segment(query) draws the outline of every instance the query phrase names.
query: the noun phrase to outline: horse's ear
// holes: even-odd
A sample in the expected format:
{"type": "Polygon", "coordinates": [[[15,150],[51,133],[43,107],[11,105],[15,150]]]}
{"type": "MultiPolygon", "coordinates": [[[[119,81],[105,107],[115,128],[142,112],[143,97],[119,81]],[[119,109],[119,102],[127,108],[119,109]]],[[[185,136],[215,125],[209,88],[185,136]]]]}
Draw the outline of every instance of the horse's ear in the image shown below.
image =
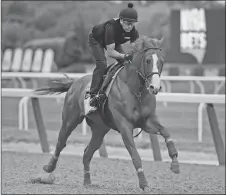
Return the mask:
{"type": "Polygon", "coordinates": [[[145,49],[146,47],[146,43],[144,38],[142,41],[142,45],[141,46],[142,48],[140,49],[145,49]]]}
{"type": "Polygon", "coordinates": [[[163,45],[164,39],[164,35],[158,42],[160,49],[163,45]]]}

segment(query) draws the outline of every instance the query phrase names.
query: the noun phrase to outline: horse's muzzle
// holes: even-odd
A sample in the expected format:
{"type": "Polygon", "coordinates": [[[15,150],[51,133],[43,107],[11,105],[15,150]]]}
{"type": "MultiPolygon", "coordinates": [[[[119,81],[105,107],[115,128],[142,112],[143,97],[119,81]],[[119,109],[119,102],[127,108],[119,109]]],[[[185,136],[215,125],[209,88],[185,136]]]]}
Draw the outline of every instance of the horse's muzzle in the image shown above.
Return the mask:
{"type": "Polygon", "coordinates": [[[148,87],[149,93],[156,95],[161,89],[161,82],[159,74],[156,73],[152,75],[152,79],[150,85],[148,87]]]}

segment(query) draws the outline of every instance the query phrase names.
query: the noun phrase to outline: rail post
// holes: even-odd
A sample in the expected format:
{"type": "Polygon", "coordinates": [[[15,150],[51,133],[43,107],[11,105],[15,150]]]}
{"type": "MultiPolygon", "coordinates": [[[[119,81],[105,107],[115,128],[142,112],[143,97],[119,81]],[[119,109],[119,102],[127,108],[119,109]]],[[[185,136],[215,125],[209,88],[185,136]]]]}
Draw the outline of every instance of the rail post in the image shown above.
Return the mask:
{"type": "Polygon", "coordinates": [[[99,154],[101,157],[108,158],[108,156],[105,143],[104,140],[103,141],[99,149],[99,154]]]}
{"type": "Polygon", "coordinates": [[[158,135],[153,134],[149,134],[149,137],[150,139],[153,152],[154,160],[157,161],[162,161],[161,153],[160,151],[159,142],[157,136],[158,135]]]}
{"type": "Polygon", "coordinates": [[[220,131],[218,124],[217,117],[215,112],[214,105],[210,103],[208,103],[207,106],[207,112],[211,129],[211,130],[216,151],[218,160],[219,161],[219,165],[225,165],[225,148],[224,144],[220,131]]]}
{"type": "Polygon", "coordinates": [[[48,142],[47,137],[46,131],[44,125],[42,116],[39,102],[38,98],[31,98],[31,101],[33,109],[35,119],[36,123],[39,136],[42,149],[43,152],[45,153],[49,153],[50,151],[48,142]]]}

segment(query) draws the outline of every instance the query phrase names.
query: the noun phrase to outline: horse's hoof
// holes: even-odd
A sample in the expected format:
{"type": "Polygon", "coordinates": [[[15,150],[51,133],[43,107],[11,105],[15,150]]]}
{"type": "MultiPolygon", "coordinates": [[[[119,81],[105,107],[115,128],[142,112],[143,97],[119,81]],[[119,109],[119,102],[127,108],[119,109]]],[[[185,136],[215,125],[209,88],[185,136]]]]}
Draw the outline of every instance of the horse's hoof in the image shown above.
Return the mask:
{"type": "Polygon", "coordinates": [[[170,168],[173,173],[178,174],[180,173],[179,164],[178,162],[173,162],[172,161],[171,166],[170,168]]]}
{"type": "Polygon", "coordinates": [[[49,165],[44,165],[43,168],[44,171],[48,173],[51,173],[55,170],[56,166],[51,165],[47,164],[49,165]]]}
{"type": "Polygon", "coordinates": [[[148,186],[148,183],[146,179],[143,171],[139,172],[138,173],[139,182],[139,186],[144,192],[145,188],[149,187],[148,186]]]}
{"type": "Polygon", "coordinates": [[[84,186],[91,185],[90,173],[85,173],[84,176],[84,180],[83,184],[84,186]]]}
{"type": "Polygon", "coordinates": [[[143,191],[143,192],[147,191],[149,187],[146,181],[145,184],[141,184],[139,185],[140,187],[143,191]]]}
{"type": "Polygon", "coordinates": [[[150,191],[148,186],[145,186],[143,189],[143,194],[148,194],[150,191]]]}
{"type": "Polygon", "coordinates": [[[91,180],[84,180],[83,185],[86,186],[91,185],[91,180]]]}
{"type": "Polygon", "coordinates": [[[43,166],[43,170],[48,173],[51,173],[55,170],[58,159],[58,158],[53,156],[50,160],[48,164],[43,166]]]}

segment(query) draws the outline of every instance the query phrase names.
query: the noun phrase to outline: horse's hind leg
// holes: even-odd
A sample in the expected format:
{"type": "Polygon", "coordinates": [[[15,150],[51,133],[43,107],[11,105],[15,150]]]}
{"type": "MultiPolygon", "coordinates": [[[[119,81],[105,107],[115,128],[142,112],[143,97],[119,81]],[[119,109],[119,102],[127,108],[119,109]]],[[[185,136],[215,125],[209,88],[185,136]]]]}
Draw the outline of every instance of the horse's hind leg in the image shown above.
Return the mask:
{"type": "Polygon", "coordinates": [[[110,129],[106,128],[96,127],[91,126],[92,134],[92,136],[89,145],[85,148],[83,157],[84,171],[84,185],[87,185],[91,184],[90,173],[90,163],[94,153],[95,153],[95,151],[99,149],[103,141],[103,139],[105,135],[110,129]]]}
{"type": "Polygon", "coordinates": [[[179,163],[177,159],[178,153],[174,143],[169,132],[165,127],[161,125],[156,114],[153,114],[147,121],[144,130],[148,133],[152,133],[159,134],[164,137],[166,145],[168,149],[169,156],[170,156],[172,160],[171,167],[171,171],[177,174],[180,173],[179,167],[179,163]]]}
{"type": "MultiPolygon", "coordinates": [[[[54,171],[55,170],[58,159],[59,156],[61,152],[66,145],[67,140],[72,131],[76,128],[78,124],[80,124],[82,120],[80,118],[79,112],[76,113],[69,111],[65,112],[63,112],[63,120],[62,124],[58,137],[57,145],[56,146],[55,151],[48,164],[43,166],[44,171],[45,171],[48,173],[50,173],[54,171]]],[[[78,108],[77,111],[79,110],[78,108]]]]}

